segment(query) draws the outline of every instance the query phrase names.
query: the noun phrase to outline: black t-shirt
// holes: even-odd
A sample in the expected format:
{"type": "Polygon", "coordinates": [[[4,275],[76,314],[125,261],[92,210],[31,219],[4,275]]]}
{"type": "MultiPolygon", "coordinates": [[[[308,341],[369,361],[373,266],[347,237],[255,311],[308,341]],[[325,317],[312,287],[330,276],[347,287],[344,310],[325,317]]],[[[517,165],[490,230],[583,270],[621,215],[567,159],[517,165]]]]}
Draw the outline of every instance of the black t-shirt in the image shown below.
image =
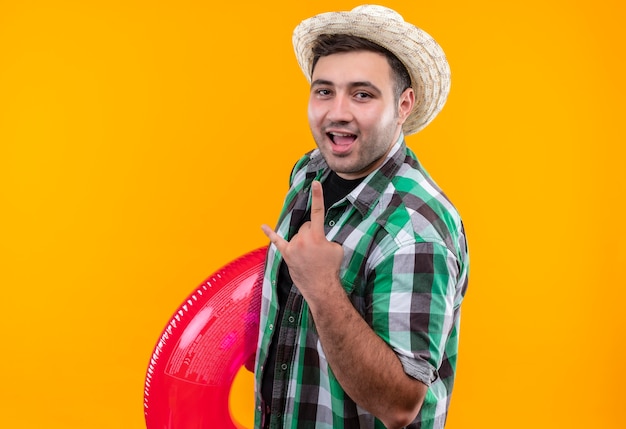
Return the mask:
{"type": "MultiPolygon", "coordinates": [[[[276,359],[276,340],[279,336],[279,330],[284,311],[284,307],[293,284],[288,268],[283,260],[279,269],[277,287],[278,305],[278,322],[270,346],[264,372],[261,389],[261,393],[266,404],[271,404],[273,382],[276,359]]],[[[335,172],[331,171],[329,175],[322,184],[324,196],[324,206],[326,210],[334,204],[342,199],[346,196],[360,184],[364,178],[349,180],[340,177],[335,172]]],[[[301,225],[310,220],[310,213],[309,210],[302,218],[301,225]]]]}

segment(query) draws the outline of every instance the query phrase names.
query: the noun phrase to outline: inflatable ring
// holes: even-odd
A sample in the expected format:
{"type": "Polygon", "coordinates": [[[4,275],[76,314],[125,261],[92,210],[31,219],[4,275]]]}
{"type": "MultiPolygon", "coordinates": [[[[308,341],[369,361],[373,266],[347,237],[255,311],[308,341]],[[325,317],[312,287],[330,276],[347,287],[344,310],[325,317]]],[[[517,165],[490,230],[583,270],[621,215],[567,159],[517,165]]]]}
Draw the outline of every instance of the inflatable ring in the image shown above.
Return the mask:
{"type": "Polygon", "coordinates": [[[230,414],[228,400],[231,386],[238,371],[245,363],[247,368],[252,369],[250,364],[255,355],[257,343],[262,279],[267,247],[263,247],[240,257],[218,270],[197,287],[181,304],[163,330],[153,351],[146,373],[144,389],[144,411],[147,429],[238,429],[230,414]]]}

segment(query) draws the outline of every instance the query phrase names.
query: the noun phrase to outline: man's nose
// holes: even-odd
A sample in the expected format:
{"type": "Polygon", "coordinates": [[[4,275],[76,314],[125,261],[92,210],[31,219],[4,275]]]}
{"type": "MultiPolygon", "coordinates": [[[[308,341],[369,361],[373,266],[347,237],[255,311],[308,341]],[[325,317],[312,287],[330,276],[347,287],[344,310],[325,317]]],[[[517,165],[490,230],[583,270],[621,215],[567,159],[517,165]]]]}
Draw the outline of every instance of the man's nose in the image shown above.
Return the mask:
{"type": "Polygon", "coordinates": [[[336,96],[332,101],[328,111],[327,118],[333,122],[349,122],[353,118],[348,98],[344,96],[336,96]]]}

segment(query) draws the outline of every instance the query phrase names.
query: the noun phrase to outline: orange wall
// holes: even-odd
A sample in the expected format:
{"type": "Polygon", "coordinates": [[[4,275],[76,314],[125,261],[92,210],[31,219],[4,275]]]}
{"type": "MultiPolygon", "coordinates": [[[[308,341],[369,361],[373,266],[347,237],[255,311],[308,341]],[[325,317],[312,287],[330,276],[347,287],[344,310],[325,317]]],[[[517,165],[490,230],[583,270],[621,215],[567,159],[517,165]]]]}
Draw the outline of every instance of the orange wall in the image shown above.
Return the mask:
{"type": "MultiPolygon", "coordinates": [[[[276,219],[293,162],[312,145],[306,120],[307,87],[291,50],[291,30],[300,20],[318,12],[355,7],[355,1],[284,2],[132,1],[0,1],[0,320],[0,426],[14,429],[143,428],[143,382],[148,359],[159,333],[183,298],[210,273],[239,256],[266,243],[259,225],[276,219]]],[[[444,2],[386,1],[438,39],[447,53],[453,73],[452,92],[444,112],[425,131],[407,140],[463,213],[472,251],[471,281],[463,316],[459,373],[448,428],[625,428],[622,406],[626,356],[623,303],[625,296],[624,157],[624,9],[618,0],[502,2],[481,0],[444,2]]],[[[232,405],[240,421],[250,422],[250,376],[240,377],[232,405]]]]}

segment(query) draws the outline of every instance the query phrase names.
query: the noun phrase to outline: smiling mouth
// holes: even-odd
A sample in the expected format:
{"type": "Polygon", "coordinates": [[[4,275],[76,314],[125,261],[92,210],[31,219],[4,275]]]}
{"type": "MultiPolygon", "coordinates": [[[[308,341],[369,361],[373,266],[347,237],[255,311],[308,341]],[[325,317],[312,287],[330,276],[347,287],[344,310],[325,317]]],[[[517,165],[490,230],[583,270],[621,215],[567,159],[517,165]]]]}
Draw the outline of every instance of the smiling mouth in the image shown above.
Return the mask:
{"type": "Polygon", "coordinates": [[[355,134],[347,133],[332,132],[328,132],[327,135],[330,140],[336,145],[341,146],[347,146],[351,144],[355,141],[357,137],[355,134]]]}

